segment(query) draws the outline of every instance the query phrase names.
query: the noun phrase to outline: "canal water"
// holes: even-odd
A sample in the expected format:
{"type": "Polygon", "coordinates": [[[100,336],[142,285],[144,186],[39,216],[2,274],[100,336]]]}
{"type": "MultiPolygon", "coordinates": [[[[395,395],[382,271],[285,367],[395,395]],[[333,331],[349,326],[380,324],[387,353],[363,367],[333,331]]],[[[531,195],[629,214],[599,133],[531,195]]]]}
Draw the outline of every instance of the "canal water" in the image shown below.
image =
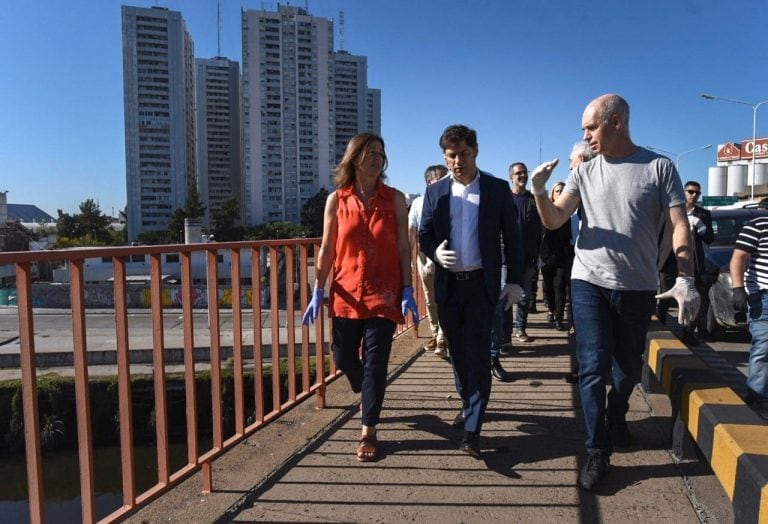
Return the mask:
{"type": "MultiPolygon", "coordinates": [[[[45,510],[46,523],[82,523],[79,469],[77,453],[45,453],[43,459],[45,510]]],[[[17,458],[0,459],[0,521],[4,524],[28,523],[30,519],[26,480],[26,465],[23,453],[17,458]]],[[[96,514],[98,520],[122,506],[122,480],[120,450],[116,446],[95,448],[93,458],[96,514]]],[[[155,445],[134,446],[135,479],[137,494],[157,483],[157,459],[155,445]]],[[[171,444],[169,450],[172,471],[186,464],[186,444],[171,444]]]]}

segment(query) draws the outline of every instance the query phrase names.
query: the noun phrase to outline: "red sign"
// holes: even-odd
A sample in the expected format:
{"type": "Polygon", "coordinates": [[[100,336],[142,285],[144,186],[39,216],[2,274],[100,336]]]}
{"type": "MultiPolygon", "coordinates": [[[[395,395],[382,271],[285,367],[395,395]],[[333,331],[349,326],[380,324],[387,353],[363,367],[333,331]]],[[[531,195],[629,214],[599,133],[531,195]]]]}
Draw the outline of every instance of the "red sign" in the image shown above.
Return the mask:
{"type": "Polygon", "coordinates": [[[718,150],[717,155],[717,159],[719,162],[728,161],[739,160],[741,157],[741,153],[740,146],[730,142],[721,146],[718,150]]]}
{"type": "MultiPolygon", "coordinates": [[[[744,140],[741,144],[741,159],[752,159],[754,150],[754,158],[768,158],[768,138],[761,138],[754,141],[754,146],[752,140],[744,140]]],[[[718,161],[719,159],[719,153],[718,155],[718,161]]]]}

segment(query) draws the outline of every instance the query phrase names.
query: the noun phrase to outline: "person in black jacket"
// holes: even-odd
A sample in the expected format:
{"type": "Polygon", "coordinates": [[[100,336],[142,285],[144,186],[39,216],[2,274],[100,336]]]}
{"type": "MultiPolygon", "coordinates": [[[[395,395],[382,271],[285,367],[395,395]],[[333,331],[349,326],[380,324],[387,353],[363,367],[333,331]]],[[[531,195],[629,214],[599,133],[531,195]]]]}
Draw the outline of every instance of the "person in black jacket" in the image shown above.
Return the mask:
{"type": "MultiPolygon", "coordinates": [[[[562,226],[555,230],[549,230],[545,228],[539,253],[542,264],[541,268],[544,294],[549,298],[548,306],[549,310],[548,320],[555,323],[555,329],[559,331],[567,330],[568,326],[564,322],[564,316],[570,277],[570,270],[573,259],[573,248],[571,244],[571,222],[569,218],[562,226]]],[[[561,193],[565,185],[565,182],[558,182],[553,187],[550,194],[550,199],[554,202],[561,193]]]]}
{"type": "MultiPolygon", "coordinates": [[[[522,237],[522,243],[524,260],[523,264],[522,283],[523,294],[517,305],[514,321],[514,336],[521,342],[527,343],[534,340],[526,333],[528,314],[535,311],[535,299],[538,276],[538,265],[539,251],[542,235],[542,227],[534,197],[526,187],[528,180],[528,170],[525,164],[521,162],[516,162],[510,165],[509,172],[512,196],[517,214],[517,221],[522,237]]],[[[505,320],[510,321],[509,314],[505,320]]]]}
{"type": "MultiPolygon", "coordinates": [[[[693,330],[704,321],[709,304],[708,290],[712,283],[705,279],[706,262],[705,257],[705,244],[709,245],[714,239],[714,233],[711,212],[703,207],[696,205],[701,194],[701,185],[695,181],[687,181],[684,186],[687,214],[692,236],[694,240],[694,273],[695,285],[701,297],[701,304],[696,321],[683,328],[682,341],[697,346],[700,342],[693,330]]],[[[662,293],[671,287],[674,282],[677,271],[674,253],[670,253],[660,271],[660,285],[662,293]]],[[[660,300],[656,316],[664,323],[668,306],[666,301],[660,300]]]]}

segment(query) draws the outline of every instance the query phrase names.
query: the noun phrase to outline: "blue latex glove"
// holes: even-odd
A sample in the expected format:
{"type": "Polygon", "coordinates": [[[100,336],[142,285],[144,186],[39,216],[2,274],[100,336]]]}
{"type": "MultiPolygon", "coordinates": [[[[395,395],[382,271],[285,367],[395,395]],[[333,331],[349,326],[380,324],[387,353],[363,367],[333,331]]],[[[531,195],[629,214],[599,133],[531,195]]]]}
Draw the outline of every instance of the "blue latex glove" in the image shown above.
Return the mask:
{"type": "Polygon", "coordinates": [[[413,294],[413,286],[408,286],[403,288],[402,295],[402,301],[401,305],[402,311],[403,316],[407,318],[407,314],[409,311],[411,312],[414,325],[418,326],[420,317],[418,311],[417,306],[413,294]]]}
{"type": "Polygon", "coordinates": [[[303,325],[309,325],[314,323],[320,312],[324,295],[324,288],[314,288],[313,295],[311,300],[307,307],[303,316],[303,325]]]}

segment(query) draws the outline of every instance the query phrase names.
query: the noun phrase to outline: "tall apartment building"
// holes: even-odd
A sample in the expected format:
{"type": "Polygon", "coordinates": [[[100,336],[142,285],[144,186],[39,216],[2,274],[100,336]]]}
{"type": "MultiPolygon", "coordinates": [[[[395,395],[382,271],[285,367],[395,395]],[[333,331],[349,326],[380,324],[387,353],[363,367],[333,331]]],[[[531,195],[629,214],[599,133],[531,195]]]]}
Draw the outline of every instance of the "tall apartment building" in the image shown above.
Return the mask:
{"type": "Polygon", "coordinates": [[[139,233],[146,231],[166,232],[171,211],[184,206],[189,185],[195,182],[194,67],[194,47],[181,13],[158,7],[148,8],[121,6],[122,24],[127,193],[127,224],[129,240],[135,240],[139,233]]]}
{"type": "Polygon", "coordinates": [[[232,198],[237,198],[240,210],[240,216],[243,217],[242,194],[242,169],[243,169],[241,120],[240,115],[240,76],[239,63],[220,57],[210,59],[196,59],[196,84],[197,166],[198,187],[203,204],[206,209],[202,222],[204,227],[210,229],[212,225],[211,218],[224,202],[232,198]]]}
{"type": "Polygon", "coordinates": [[[367,87],[367,58],[343,51],[333,52],[333,24],[331,20],[310,16],[305,9],[279,5],[276,12],[244,11],[242,19],[243,43],[243,89],[245,160],[245,216],[248,224],[275,221],[299,221],[303,204],[321,188],[331,189],[334,166],[341,160],[347,143],[352,136],[366,130],[381,134],[381,92],[367,87]]]}
{"type": "Polygon", "coordinates": [[[247,224],[277,221],[299,222],[303,203],[316,194],[321,187],[330,187],[330,178],[334,164],[333,97],[333,21],[309,15],[305,9],[279,4],[277,12],[246,10],[242,15],[243,55],[243,109],[245,148],[245,215],[247,224]]]}
{"type": "Polygon", "coordinates": [[[368,88],[366,95],[366,125],[365,129],[378,135],[381,135],[381,89],[368,88]]]}
{"type": "Polygon", "coordinates": [[[367,130],[366,114],[367,104],[367,57],[352,55],[346,51],[337,51],[334,55],[334,106],[335,124],[334,129],[335,137],[335,163],[337,164],[341,161],[348,141],[362,130],[367,130]]]}

